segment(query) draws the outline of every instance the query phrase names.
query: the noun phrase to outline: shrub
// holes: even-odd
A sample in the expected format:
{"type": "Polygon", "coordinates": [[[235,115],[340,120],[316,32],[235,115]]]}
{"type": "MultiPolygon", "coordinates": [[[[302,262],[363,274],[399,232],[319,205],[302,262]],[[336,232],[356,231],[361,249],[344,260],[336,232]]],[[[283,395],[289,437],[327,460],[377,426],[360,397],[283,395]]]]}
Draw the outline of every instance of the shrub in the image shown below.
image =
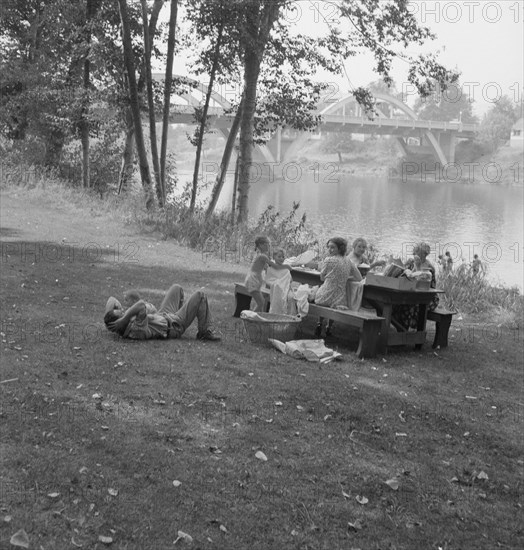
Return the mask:
{"type": "Polygon", "coordinates": [[[464,265],[449,272],[441,272],[437,278],[437,287],[445,291],[444,300],[448,308],[457,309],[463,312],[476,314],[481,313],[490,313],[500,317],[504,310],[503,323],[518,327],[522,326],[524,311],[524,299],[518,287],[510,287],[493,284],[483,273],[475,274],[464,265]]]}

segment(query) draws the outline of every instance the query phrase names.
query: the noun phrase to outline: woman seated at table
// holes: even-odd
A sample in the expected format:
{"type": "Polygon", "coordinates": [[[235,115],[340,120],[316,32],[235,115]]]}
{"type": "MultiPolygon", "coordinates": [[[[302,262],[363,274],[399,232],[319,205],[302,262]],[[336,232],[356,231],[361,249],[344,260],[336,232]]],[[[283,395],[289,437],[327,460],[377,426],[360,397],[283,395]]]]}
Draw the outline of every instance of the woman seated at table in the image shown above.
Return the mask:
{"type": "Polygon", "coordinates": [[[349,255],[349,258],[357,267],[362,264],[366,264],[369,265],[368,271],[378,266],[383,266],[386,264],[385,260],[379,260],[374,262],[370,264],[365,254],[367,250],[368,246],[367,242],[364,238],[360,237],[353,242],[352,247],[353,248],[349,255]]]}
{"type": "MultiPolygon", "coordinates": [[[[436,288],[436,270],[433,264],[426,258],[430,253],[430,245],[424,242],[415,245],[413,249],[413,258],[409,258],[405,263],[405,268],[414,272],[427,272],[431,273],[431,277],[430,288],[436,288]]],[[[417,325],[419,306],[398,305],[393,307],[392,314],[392,318],[405,329],[416,328],[417,325]]],[[[433,311],[437,308],[439,301],[438,295],[435,295],[432,301],[428,306],[428,311],[433,311]]]]}
{"type": "MultiPolygon", "coordinates": [[[[348,279],[356,281],[362,280],[362,276],[356,267],[346,254],[347,252],[347,241],[339,237],[333,237],[327,243],[328,256],[317,265],[320,272],[320,278],[323,282],[316,292],[314,299],[314,303],[318,305],[334,308],[341,306],[347,307],[346,286],[348,279]]],[[[315,331],[315,336],[320,337],[322,334],[323,323],[324,319],[320,318],[315,331]]],[[[330,321],[326,329],[325,337],[331,335],[332,320],[330,321]]]]}

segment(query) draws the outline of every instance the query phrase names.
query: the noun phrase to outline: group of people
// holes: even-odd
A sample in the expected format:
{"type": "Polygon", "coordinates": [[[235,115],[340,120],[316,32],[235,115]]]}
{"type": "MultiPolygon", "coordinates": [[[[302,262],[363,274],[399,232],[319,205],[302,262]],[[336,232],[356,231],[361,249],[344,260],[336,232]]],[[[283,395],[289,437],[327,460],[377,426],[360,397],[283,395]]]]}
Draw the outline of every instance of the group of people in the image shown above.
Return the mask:
{"type": "MultiPolygon", "coordinates": [[[[474,254],[473,259],[469,265],[465,264],[465,260],[462,259],[463,264],[459,265],[459,271],[464,270],[469,270],[469,273],[473,276],[480,276],[486,274],[486,268],[479,257],[478,254],[474,254]]],[[[438,255],[439,264],[443,273],[448,274],[452,273],[454,264],[453,259],[449,251],[446,251],[444,255],[438,255]]]]}
{"type": "MultiPolygon", "coordinates": [[[[359,238],[354,241],[351,251],[348,255],[348,243],[346,239],[339,237],[333,237],[326,243],[326,255],[321,261],[312,261],[306,264],[309,267],[318,269],[322,283],[311,296],[311,301],[319,305],[334,308],[347,308],[347,298],[346,287],[348,280],[357,283],[361,282],[363,278],[358,266],[367,263],[366,253],[367,249],[367,243],[365,239],[359,238]]],[[[265,236],[259,236],[255,241],[255,248],[258,254],[255,258],[247,275],[244,284],[256,303],[255,311],[263,311],[264,301],[262,290],[265,284],[264,272],[268,269],[275,269],[283,272],[290,271],[294,264],[293,262],[285,264],[285,252],[279,248],[274,251],[272,260],[269,256],[270,240],[265,236]]],[[[331,333],[332,321],[324,328],[324,320],[320,318],[314,334],[318,337],[324,334],[329,337],[331,333]]],[[[367,265],[369,269],[385,264],[385,261],[381,260],[367,265]]]]}
{"type": "MultiPolygon", "coordinates": [[[[159,338],[180,338],[196,318],[198,326],[197,339],[207,341],[217,341],[221,339],[214,329],[206,293],[197,290],[185,303],[183,288],[175,283],[167,292],[159,308],[142,299],[137,291],[126,292],[123,305],[114,297],[109,298],[106,305],[104,320],[107,329],[125,338],[141,340],[159,338]]],[[[347,287],[348,280],[358,288],[363,278],[362,274],[376,267],[385,265],[385,259],[369,263],[366,254],[368,247],[366,240],[360,237],[355,240],[348,254],[348,241],[340,237],[333,237],[326,242],[326,254],[323,259],[306,263],[307,267],[318,269],[322,285],[315,289],[310,298],[315,304],[333,308],[344,308],[348,306],[347,287]]],[[[262,291],[269,280],[275,281],[282,277],[291,280],[290,272],[293,266],[303,262],[286,262],[285,251],[281,248],[274,249],[270,259],[271,244],[268,237],[261,235],[254,240],[257,254],[243,283],[255,301],[255,311],[262,311],[265,303],[262,291]]],[[[413,257],[407,260],[405,268],[412,271],[429,273],[431,278],[430,287],[436,288],[436,269],[429,259],[430,245],[422,242],[413,247],[413,257]]],[[[398,323],[407,328],[415,326],[417,313],[413,307],[398,306],[393,313],[398,323]]],[[[316,336],[331,335],[331,323],[324,327],[324,320],[320,318],[315,331],[316,336]]],[[[452,269],[453,261],[447,250],[444,255],[439,257],[441,267],[447,271],[452,269]]],[[[470,268],[474,274],[480,274],[484,269],[476,254],[470,268]]],[[[436,295],[435,300],[429,307],[434,310],[439,303],[436,295]]]]}

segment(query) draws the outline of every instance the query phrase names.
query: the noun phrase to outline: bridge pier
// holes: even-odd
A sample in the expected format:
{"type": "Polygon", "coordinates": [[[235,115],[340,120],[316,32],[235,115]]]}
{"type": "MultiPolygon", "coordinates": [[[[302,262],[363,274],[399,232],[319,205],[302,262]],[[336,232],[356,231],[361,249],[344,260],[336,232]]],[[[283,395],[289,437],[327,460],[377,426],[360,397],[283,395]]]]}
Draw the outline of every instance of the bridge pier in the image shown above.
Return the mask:
{"type": "Polygon", "coordinates": [[[448,132],[439,132],[438,137],[438,142],[443,153],[448,163],[450,164],[455,162],[456,137],[454,133],[448,132]]]}

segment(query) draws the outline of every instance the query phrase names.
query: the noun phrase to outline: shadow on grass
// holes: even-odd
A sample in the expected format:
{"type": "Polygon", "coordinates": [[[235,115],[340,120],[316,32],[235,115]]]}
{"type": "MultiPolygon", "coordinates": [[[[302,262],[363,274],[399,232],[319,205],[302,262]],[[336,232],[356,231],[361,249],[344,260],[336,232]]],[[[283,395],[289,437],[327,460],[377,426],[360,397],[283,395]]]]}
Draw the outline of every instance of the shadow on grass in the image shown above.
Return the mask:
{"type": "MultiPolygon", "coordinates": [[[[9,228],[4,227],[0,227],[0,237],[9,238],[13,238],[19,235],[19,231],[9,228]]],[[[3,245],[5,243],[2,243],[2,247],[3,245]]]]}

